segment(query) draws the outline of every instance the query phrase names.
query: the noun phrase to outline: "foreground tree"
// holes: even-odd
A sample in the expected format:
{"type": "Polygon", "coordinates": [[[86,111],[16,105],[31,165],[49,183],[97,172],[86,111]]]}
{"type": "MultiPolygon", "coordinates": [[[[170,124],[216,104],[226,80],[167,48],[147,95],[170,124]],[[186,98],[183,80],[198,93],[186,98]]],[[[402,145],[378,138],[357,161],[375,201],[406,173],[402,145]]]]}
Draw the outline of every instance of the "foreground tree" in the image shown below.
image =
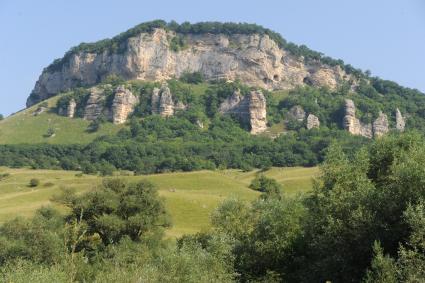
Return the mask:
{"type": "Polygon", "coordinates": [[[82,196],[79,196],[69,192],[60,198],[63,203],[70,208],[71,213],[67,218],[82,222],[86,227],[88,237],[99,236],[105,246],[110,244],[117,243],[125,236],[127,236],[134,241],[138,241],[148,232],[154,234],[171,225],[163,200],[159,197],[157,192],[152,183],[145,181],[130,184],[120,179],[105,179],[102,186],[82,196]]]}

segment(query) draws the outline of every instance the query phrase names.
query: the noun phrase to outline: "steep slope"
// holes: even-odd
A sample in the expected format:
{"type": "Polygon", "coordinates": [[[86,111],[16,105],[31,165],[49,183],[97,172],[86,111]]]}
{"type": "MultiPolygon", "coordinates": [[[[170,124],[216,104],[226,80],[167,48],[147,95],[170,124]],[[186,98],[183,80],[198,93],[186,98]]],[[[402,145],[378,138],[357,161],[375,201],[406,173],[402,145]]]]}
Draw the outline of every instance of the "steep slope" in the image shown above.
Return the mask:
{"type": "Polygon", "coordinates": [[[111,123],[103,124],[97,132],[89,133],[87,130],[90,122],[82,119],[72,119],[65,117],[56,114],[55,107],[59,97],[55,97],[10,116],[0,122],[0,144],[33,144],[40,143],[63,144],[77,144],[75,143],[85,144],[91,142],[98,136],[117,133],[122,127],[111,123]]]}
{"type": "Polygon", "coordinates": [[[141,24],[147,28],[135,28],[113,39],[91,44],[83,44],[67,53],[64,58],[56,61],[44,70],[27,101],[28,106],[65,91],[81,86],[92,86],[99,83],[111,74],[117,75],[127,80],[133,79],[155,81],[161,81],[179,77],[188,72],[199,72],[208,80],[224,79],[229,80],[239,80],[248,85],[269,89],[288,89],[307,84],[315,86],[326,86],[333,89],[343,82],[354,83],[355,77],[346,73],[339,65],[332,61],[332,66],[319,60],[308,59],[289,49],[294,45],[282,45],[283,40],[270,31],[258,26],[246,30],[250,25],[234,24],[232,32],[228,32],[226,24],[212,23],[203,23],[192,25],[187,31],[183,25],[174,27],[169,24],[158,24],[154,23],[141,24]],[[202,30],[203,25],[212,25],[202,30]]]}

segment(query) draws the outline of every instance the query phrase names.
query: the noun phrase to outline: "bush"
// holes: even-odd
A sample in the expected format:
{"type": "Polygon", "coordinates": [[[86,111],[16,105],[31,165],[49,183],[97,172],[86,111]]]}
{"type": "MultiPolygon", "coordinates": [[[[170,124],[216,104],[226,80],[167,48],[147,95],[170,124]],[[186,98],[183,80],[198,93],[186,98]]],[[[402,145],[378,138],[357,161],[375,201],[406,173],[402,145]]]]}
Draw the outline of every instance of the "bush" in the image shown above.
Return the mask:
{"type": "Polygon", "coordinates": [[[203,74],[200,72],[192,72],[194,73],[185,72],[180,76],[180,80],[186,83],[197,84],[201,83],[205,81],[203,74]]]}
{"type": "Polygon", "coordinates": [[[39,179],[36,179],[34,178],[30,180],[29,185],[31,187],[35,187],[39,186],[40,182],[39,179]]]}

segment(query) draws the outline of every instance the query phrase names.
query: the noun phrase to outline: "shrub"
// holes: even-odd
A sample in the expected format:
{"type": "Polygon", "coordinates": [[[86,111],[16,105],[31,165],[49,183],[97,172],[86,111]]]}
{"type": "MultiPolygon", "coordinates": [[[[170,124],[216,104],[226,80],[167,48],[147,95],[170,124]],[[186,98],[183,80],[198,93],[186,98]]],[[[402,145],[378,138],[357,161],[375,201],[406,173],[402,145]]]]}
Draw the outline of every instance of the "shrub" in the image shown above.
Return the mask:
{"type": "Polygon", "coordinates": [[[34,178],[30,180],[29,185],[31,187],[35,187],[39,186],[40,183],[39,179],[34,178]]]}
{"type": "Polygon", "coordinates": [[[191,73],[189,72],[185,72],[180,76],[180,80],[184,82],[193,84],[197,84],[201,83],[205,81],[203,74],[200,72],[195,72],[191,73]]]}

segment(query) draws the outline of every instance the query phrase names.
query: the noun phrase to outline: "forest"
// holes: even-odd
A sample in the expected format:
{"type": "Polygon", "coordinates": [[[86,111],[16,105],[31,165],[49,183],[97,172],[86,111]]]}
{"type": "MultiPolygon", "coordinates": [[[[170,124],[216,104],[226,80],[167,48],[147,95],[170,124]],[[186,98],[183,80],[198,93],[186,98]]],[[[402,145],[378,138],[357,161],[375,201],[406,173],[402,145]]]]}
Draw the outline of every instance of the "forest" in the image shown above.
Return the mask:
{"type": "Polygon", "coordinates": [[[30,219],[18,218],[7,221],[0,228],[0,275],[5,282],[136,282],[342,282],[423,282],[425,278],[425,244],[424,240],[425,220],[425,173],[423,165],[425,158],[423,135],[415,132],[401,135],[392,134],[363,147],[351,156],[345,154],[340,144],[335,143],[327,150],[320,177],[316,181],[313,191],[293,197],[287,197],[283,188],[272,179],[259,175],[251,184],[250,188],[262,192],[258,199],[250,203],[236,199],[227,199],[211,215],[212,229],[193,235],[185,235],[174,242],[160,235],[173,224],[154,186],[146,181],[131,183],[115,178],[104,179],[103,185],[81,195],[70,189],[65,189],[52,199],[67,208],[65,214],[50,207],[43,207],[30,219]]]}

